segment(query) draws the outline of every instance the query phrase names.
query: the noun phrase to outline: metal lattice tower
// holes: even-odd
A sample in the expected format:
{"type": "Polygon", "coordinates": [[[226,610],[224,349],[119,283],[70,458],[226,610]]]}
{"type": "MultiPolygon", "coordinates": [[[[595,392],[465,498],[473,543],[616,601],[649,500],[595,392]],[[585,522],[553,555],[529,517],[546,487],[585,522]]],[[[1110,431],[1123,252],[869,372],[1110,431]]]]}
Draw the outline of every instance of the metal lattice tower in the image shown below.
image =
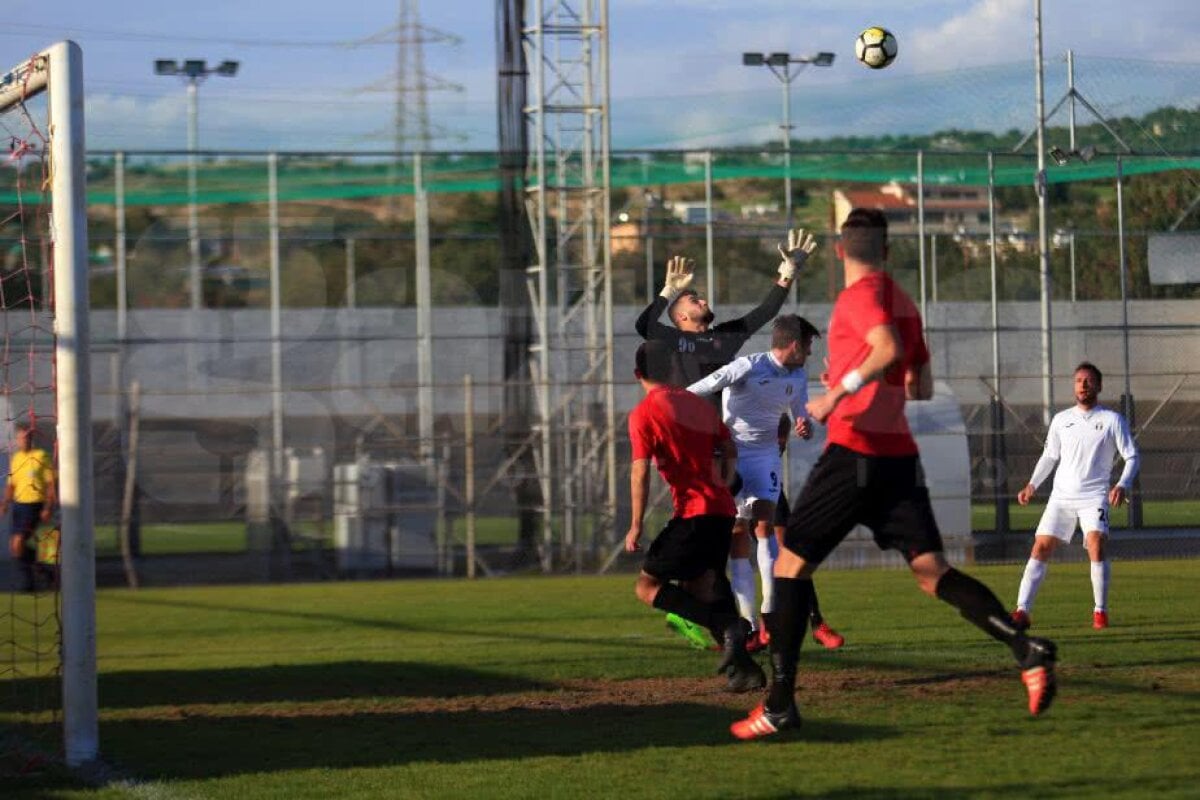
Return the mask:
{"type": "Polygon", "coordinates": [[[527,269],[527,284],[535,318],[529,363],[535,398],[536,463],[543,501],[543,525],[540,558],[545,571],[557,561],[572,563],[580,570],[586,557],[583,520],[590,516],[591,552],[615,535],[616,494],[612,344],[612,301],[609,210],[610,184],[610,135],[607,0],[535,0],[522,36],[532,79],[526,117],[531,130],[532,160],[526,197],[534,243],[533,264],[527,269]],[[561,518],[561,535],[555,540],[555,516],[561,518]]]}
{"type": "Polygon", "coordinates": [[[388,136],[397,152],[425,152],[429,150],[434,139],[447,138],[447,133],[430,120],[428,105],[429,91],[462,91],[463,86],[427,73],[424,62],[424,45],[437,43],[457,45],[462,41],[455,35],[426,26],[420,20],[419,0],[400,0],[397,21],[395,25],[362,41],[362,45],[392,40],[398,46],[395,72],[389,80],[380,81],[365,87],[364,91],[384,91],[394,94],[393,126],[388,136]]]}

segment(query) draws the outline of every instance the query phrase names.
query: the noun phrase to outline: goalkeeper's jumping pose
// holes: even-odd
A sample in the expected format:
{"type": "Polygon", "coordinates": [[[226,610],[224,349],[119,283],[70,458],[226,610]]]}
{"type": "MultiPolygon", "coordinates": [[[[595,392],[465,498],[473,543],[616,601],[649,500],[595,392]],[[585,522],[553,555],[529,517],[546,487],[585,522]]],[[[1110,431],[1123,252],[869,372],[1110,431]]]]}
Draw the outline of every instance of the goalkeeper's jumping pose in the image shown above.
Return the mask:
{"type": "Polygon", "coordinates": [[[677,386],[687,386],[703,378],[731,361],[749,338],[780,312],[797,270],[804,264],[817,245],[814,237],[800,229],[789,232],[788,241],[777,246],[783,259],[778,269],[779,277],[763,302],[743,317],[713,325],[715,316],[707,301],[690,287],[694,277],[694,261],[678,256],[669,258],[664,286],[660,294],[641,314],[634,325],[642,339],[663,341],[677,351],[676,368],[679,374],[671,376],[670,383],[677,386]],[[674,326],[668,326],[658,321],[665,310],[674,326]]]}

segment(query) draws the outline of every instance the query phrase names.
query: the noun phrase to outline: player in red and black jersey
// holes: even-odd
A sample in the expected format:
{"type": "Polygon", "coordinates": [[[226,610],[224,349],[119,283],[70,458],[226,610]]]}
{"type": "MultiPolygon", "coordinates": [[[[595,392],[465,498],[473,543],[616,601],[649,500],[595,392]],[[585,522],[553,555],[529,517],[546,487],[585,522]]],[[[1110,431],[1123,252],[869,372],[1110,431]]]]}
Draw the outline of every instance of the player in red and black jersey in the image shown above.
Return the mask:
{"type": "Polygon", "coordinates": [[[907,561],[921,589],[957,608],[963,617],[1009,647],[1022,670],[1032,715],[1047,710],[1056,692],[1054,643],[1028,636],[1013,625],[1003,605],[985,585],[950,566],[945,559],[916,446],[904,415],[905,401],[930,399],[933,382],[920,316],[913,302],[884,270],[887,253],[887,223],[878,210],[855,209],[843,224],[836,254],[843,260],[846,287],[834,303],[828,334],[829,371],[821,378],[828,392],[809,401],[807,411],[815,421],[828,424],[828,441],[789,517],[784,544],[775,566],[776,606],[771,622],[772,681],[765,702],[730,728],[736,738],[754,739],[800,724],[794,694],[797,661],[809,613],[807,583],[826,556],[858,523],[870,528],[879,547],[897,549],[907,561]]]}
{"type": "Polygon", "coordinates": [[[630,414],[628,423],[631,446],[631,524],[624,543],[627,553],[639,551],[647,507],[651,459],[672,491],[673,515],[647,551],[635,589],[638,598],[650,606],[684,618],[711,631],[716,641],[723,643],[723,657],[717,672],[728,673],[728,688],[738,692],[765,686],[765,674],[745,650],[749,627],[739,618],[725,572],[735,514],[734,500],[727,487],[737,450],[724,423],[706,400],[664,381],[671,362],[669,350],[660,342],[645,342],[637,348],[635,373],[646,395],[630,414]]]}

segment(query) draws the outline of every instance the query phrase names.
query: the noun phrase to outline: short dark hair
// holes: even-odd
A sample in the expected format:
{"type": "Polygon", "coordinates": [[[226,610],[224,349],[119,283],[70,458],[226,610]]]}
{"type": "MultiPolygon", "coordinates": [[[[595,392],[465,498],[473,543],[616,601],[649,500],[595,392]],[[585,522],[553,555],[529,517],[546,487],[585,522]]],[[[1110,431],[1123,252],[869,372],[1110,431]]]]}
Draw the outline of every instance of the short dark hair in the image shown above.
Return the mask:
{"type": "Polygon", "coordinates": [[[689,288],[683,290],[672,300],[670,302],[667,308],[668,320],[669,318],[673,324],[675,321],[673,312],[677,302],[685,296],[691,296],[698,297],[699,295],[698,291],[694,289],[689,288]]]}
{"type": "Polygon", "coordinates": [[[635,373],[639,378],[657,383],[672,383],[673,367],[676,354],[666,343],[658,340],[646,340],[641,343],[637,349],[635,356],[635,373]]]}
{"type": "Polygon", "coordinates": [[[821,337],[818,329],[804,318],[798,315],[786,314],[776,318],[773,322],[771,348],[785,348],[794,342],[821,337]]]}
{"type": "Polygon", "coordinates": [[[841,227],[840,241],[845,255],[853,259],[875,263],[881,263],[886,256],[887,240],[887,219],[881,210],[870,208],[855,208],[849,214],[841,227]]]}
{"type": "Polygon", "coordinates": [[[1082,370],[1086,370],[1091,372],[1098,383],[1102,385],[1103,381],[1103,377],[1099,368],[1089,361],[1083,361],[1078,364],[1072,374],[1074,374],[1082,370]]]}

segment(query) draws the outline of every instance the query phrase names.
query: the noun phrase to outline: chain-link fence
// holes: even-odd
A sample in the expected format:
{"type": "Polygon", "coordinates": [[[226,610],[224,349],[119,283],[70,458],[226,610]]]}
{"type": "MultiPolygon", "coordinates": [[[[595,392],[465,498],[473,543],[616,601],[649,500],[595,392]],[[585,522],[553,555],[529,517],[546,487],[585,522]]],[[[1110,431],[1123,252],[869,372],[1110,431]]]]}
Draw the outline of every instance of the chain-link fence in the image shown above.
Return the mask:
{"type": "MultiPolygon", "coordinates": [[[[514,342],[504,316],[531,312],[499,304],[507,281],[522,287],[525,273],[503,269],[496,224],[498,175],[494,154],[431,154],[421,163],[376,155],[211,153],[199,157],[195,195],[188,192],[186,154],[95,154],[89,159],[98,545],[102,578],[120,576],[119,537],[128,534],[147,580],[315,577],[413,572],[485,573],[527,568],[589,570],[631,565],[616,551],[628,523],[625,416],[641,394],[631,378],[635,317],[657,291],[666,257],[685,254],[698,260],[698,287],[726,320],[761,302],[774,280],[775,245],[787,228],[779,152],[614,153],[610,217],[612,316],[574,313],[574,289],[556,293],[550,328],[514,342]],[[549,387],[510,365],[543,347],[553,368],[549,387]],[[612,343],[614,428],[608,429],[604,373],[588,360],[612,343]],[[136,412],[128,401],[135,380],[141,389],[136,412]],[[139,430],[136,458],[128,446],[134,425],[139,430]],[[513,397],[529,400],[518,416],[513,397]]],[[[974,558],[1022,557],[1037,515],[1012,500],[1037,460],[1049,414],[1070,404],[1070,371],[1085,358],[1105,370],[1103,399],[1132,417],[1143,454],[1142,475],[1128,514],[1114,514],[1116,551],[1160,556],[1193,553],[1200,520],[1200,461],[1190,445],[1200,427],[1200,310],[1191,240],[1200,185],[1195,159],[1132,156],[1070,161],[1047,172],[1049,293],[1042,295],[1035,165],[1026,154],[793,153],[792,225],[817,231],[820,249],[784,306],[824,328],[842,277],[831,246],[838,223],[854,205],[882,208],[891,222],[891,269],[922,307],[942,393],[957,414],[929,433],[949,437],[926,449],[926,461],[963,462],[943,493],[974,558]]],[[[655,515],[669,509],[657,482],[655,515]]],[[[796,455],[792,489],[803,474],[804,459],[796,455]]],[[[768,347],[760,333],[742,352],[768,347]]]]}

